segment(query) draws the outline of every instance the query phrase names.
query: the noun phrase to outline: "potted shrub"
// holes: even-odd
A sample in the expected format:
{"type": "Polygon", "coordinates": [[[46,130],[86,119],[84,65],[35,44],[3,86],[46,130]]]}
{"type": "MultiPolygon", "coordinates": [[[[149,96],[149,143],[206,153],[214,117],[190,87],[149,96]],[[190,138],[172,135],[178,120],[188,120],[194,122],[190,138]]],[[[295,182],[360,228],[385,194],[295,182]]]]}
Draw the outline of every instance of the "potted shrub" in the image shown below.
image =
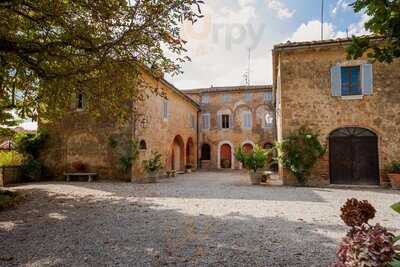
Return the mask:
{"type": "Polygon", "coordinates": [[[188,164],[185,166],[186,170],[187,173],[191,173],[192,171],[192,165],[190,164],[188,164]]]}
{"type": "Polygon", "coordinates": [[[240,146],[235,152],[235,158],[240,162],[244,165],[243,166],[249,170],[249,173],[251,184],[255,185],[259,185],[261,182],[262,177],[263,173],[258,171],[259,169],[264,168],[266,163],[268,159],[268,152],[258,146],[255,146],[253,150],[249,152],[244,151],[240,146]]]}
{"type": "Polygon", "coordinates": [[[159,170],[162,168],[161,159],[161,154],[157,152],[152,152],[152,156],[150,159],[146,160],[143,161],[143,167],[147,174],[147,178],[146,179],[148,183],[155,183],[156,181],[159,170]]]}
{"type": "Polygon", "coordinates": [[[400,189],[400,162],[398,161],[394,161],[386,168],[387,170],[387,174],[390,180],[392,188],[395,189],[400,189]]]}

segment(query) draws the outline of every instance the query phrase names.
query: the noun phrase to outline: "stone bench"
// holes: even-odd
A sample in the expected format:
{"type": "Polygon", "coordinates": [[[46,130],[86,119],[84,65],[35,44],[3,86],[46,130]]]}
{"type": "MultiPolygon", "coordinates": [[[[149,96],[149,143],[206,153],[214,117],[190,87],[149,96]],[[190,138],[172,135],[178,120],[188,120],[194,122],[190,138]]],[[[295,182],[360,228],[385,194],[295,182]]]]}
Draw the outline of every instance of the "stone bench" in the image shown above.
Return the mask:
{"type": "Polygon", "coordinates": [[[66,179],[67,182],[70,182],[72,176],[73,177],[88,177],[88,182],[93,182],[94,177],[98,176],[97,175],[97,173],[64,173],[64,175],[66,179]]]}

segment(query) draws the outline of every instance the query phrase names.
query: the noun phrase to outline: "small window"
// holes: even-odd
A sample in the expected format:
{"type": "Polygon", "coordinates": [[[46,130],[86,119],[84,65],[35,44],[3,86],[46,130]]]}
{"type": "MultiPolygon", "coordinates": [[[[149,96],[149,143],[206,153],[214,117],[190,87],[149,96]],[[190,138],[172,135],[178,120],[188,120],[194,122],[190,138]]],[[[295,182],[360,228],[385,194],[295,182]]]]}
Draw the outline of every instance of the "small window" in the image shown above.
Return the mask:
{"type": "Polygon", "coordinates": [[[85,108],[85,98],[83,93],[79,93],[77,97],[77,110],[84,110],[85,108]]]}
{"type": "Polygon", "coordinates": [[[208,104],[209,102],[209,96],[208,95],[205,95],[201,96],[201,103],[204,104],[208,104]]]}
{"type": "Polygon", "coordinates": [[[163,119],[168,119],[169,113],[169,104],[167,100],[164,100],[163,103],[163,119]]]}
{"type": "Polygon", "coordinates": [[[360,66],[353,66],[351,67],[341,67],[341,95],[344,96],[356,95],[360,95],[362,94],[361,83],[360,66]]]}
{"type": "Polygon", "coordinates": [[[252,93],[245,93],[244,96],[244,100],[248,102],[251,101],[252,101],[252,93]]]}
{"type": "Polygon", "coordinates": [[[222,127],[223,129],[227,129],[230,128],[230,115],[226,114],[223,114],[222,117],[222,127]]]}
{"type": "Polygon", "coordinates": [[[271,102],[272,100],[272,95],[273,97],[272,92],[266,92],[264,95],[264,100],[267,102],[271,102]]]}
{"type": "Polygon", "coordinates": [[[141,140],[139,144],[139,149],[142,150],[147,150],[147,145],[145,140],[141,140]]]}
{"type": "Polygon", "coordinates": [[[251,129],[252,127],[252,113],[250,112],[244,112],[243,115],[243,127],[247,129],[251,129]]]}
{"type": "Polygon", "coordinates": [[[269,128],[273,127],[274,118],[272,113],[270,112],[268,112],[265,116],[265,120],[264,122],[265,128],[269,128]]]}
{"type": "Polygon", "coordinates": [[[222,102],[226,102],[230,101],[230,95],[226,94],[225,93],[222,97],[222,102]]]}
{"type": "Polygon", "coordinates": [[[204,114],[202,114],[202,128],[205,129],[210,129],[210,114],[208,113],[204,114]]]}

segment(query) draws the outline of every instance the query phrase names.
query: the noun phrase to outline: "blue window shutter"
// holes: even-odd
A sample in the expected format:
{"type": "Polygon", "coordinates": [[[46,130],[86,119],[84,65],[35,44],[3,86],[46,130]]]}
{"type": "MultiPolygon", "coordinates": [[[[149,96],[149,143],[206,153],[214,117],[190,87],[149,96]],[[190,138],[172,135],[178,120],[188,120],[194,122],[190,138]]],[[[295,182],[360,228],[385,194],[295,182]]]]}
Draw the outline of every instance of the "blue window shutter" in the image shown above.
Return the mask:
{"type": "Polygon", "coordinates": [[[223,115],[219,114],[217,116],[217,125],[220,130],[222,127],[222,116],[223,115]]]}
{"type": "Polygon", "coordinates": [[[331,69],[331,92],[332,96],[341,96],[341,67],[339,66],[333,66],[331,69]]]}
{"type": "Polygon", "coordinates": [[[229,115],[229,128],[233,128],[233,115],[231,115],[233,114],[229,115]]]}
{"type": "Polygon", "coordinates": [[[362,67],[362,76],[361,74],[362,83],[361,81],[362,91],[363,95],[372,95],[373,93],[373,69],[372,64],[363,64],[362,67]]]}

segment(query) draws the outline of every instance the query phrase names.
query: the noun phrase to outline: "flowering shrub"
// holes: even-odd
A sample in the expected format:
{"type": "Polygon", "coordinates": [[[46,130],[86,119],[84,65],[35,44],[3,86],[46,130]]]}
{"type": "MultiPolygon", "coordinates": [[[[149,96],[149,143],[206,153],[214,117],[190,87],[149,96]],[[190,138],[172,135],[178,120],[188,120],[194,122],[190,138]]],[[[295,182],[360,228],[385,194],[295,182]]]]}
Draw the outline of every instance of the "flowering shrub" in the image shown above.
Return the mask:
{"type": "MultiPolygon", "coordinates": [[[[348,267],[369,266],[374,267],[387,266],[400,267],[400,261],[397,261],[396,250],[400,249],[394,245],[400,237],[396,237],[385,228],[377,224],[373,226],[368,224],[369,220],[374,218],[376,211],[374,207],[367,201],[359,201],[356,199],[349,199],[341,209],[341,217],[345,224],[351,227],[347,234],[343,239],[337,250],[337,262],[331,267],[348,267]]],[[[392,206],[395,211],[396,209],[392,206]]]]}

